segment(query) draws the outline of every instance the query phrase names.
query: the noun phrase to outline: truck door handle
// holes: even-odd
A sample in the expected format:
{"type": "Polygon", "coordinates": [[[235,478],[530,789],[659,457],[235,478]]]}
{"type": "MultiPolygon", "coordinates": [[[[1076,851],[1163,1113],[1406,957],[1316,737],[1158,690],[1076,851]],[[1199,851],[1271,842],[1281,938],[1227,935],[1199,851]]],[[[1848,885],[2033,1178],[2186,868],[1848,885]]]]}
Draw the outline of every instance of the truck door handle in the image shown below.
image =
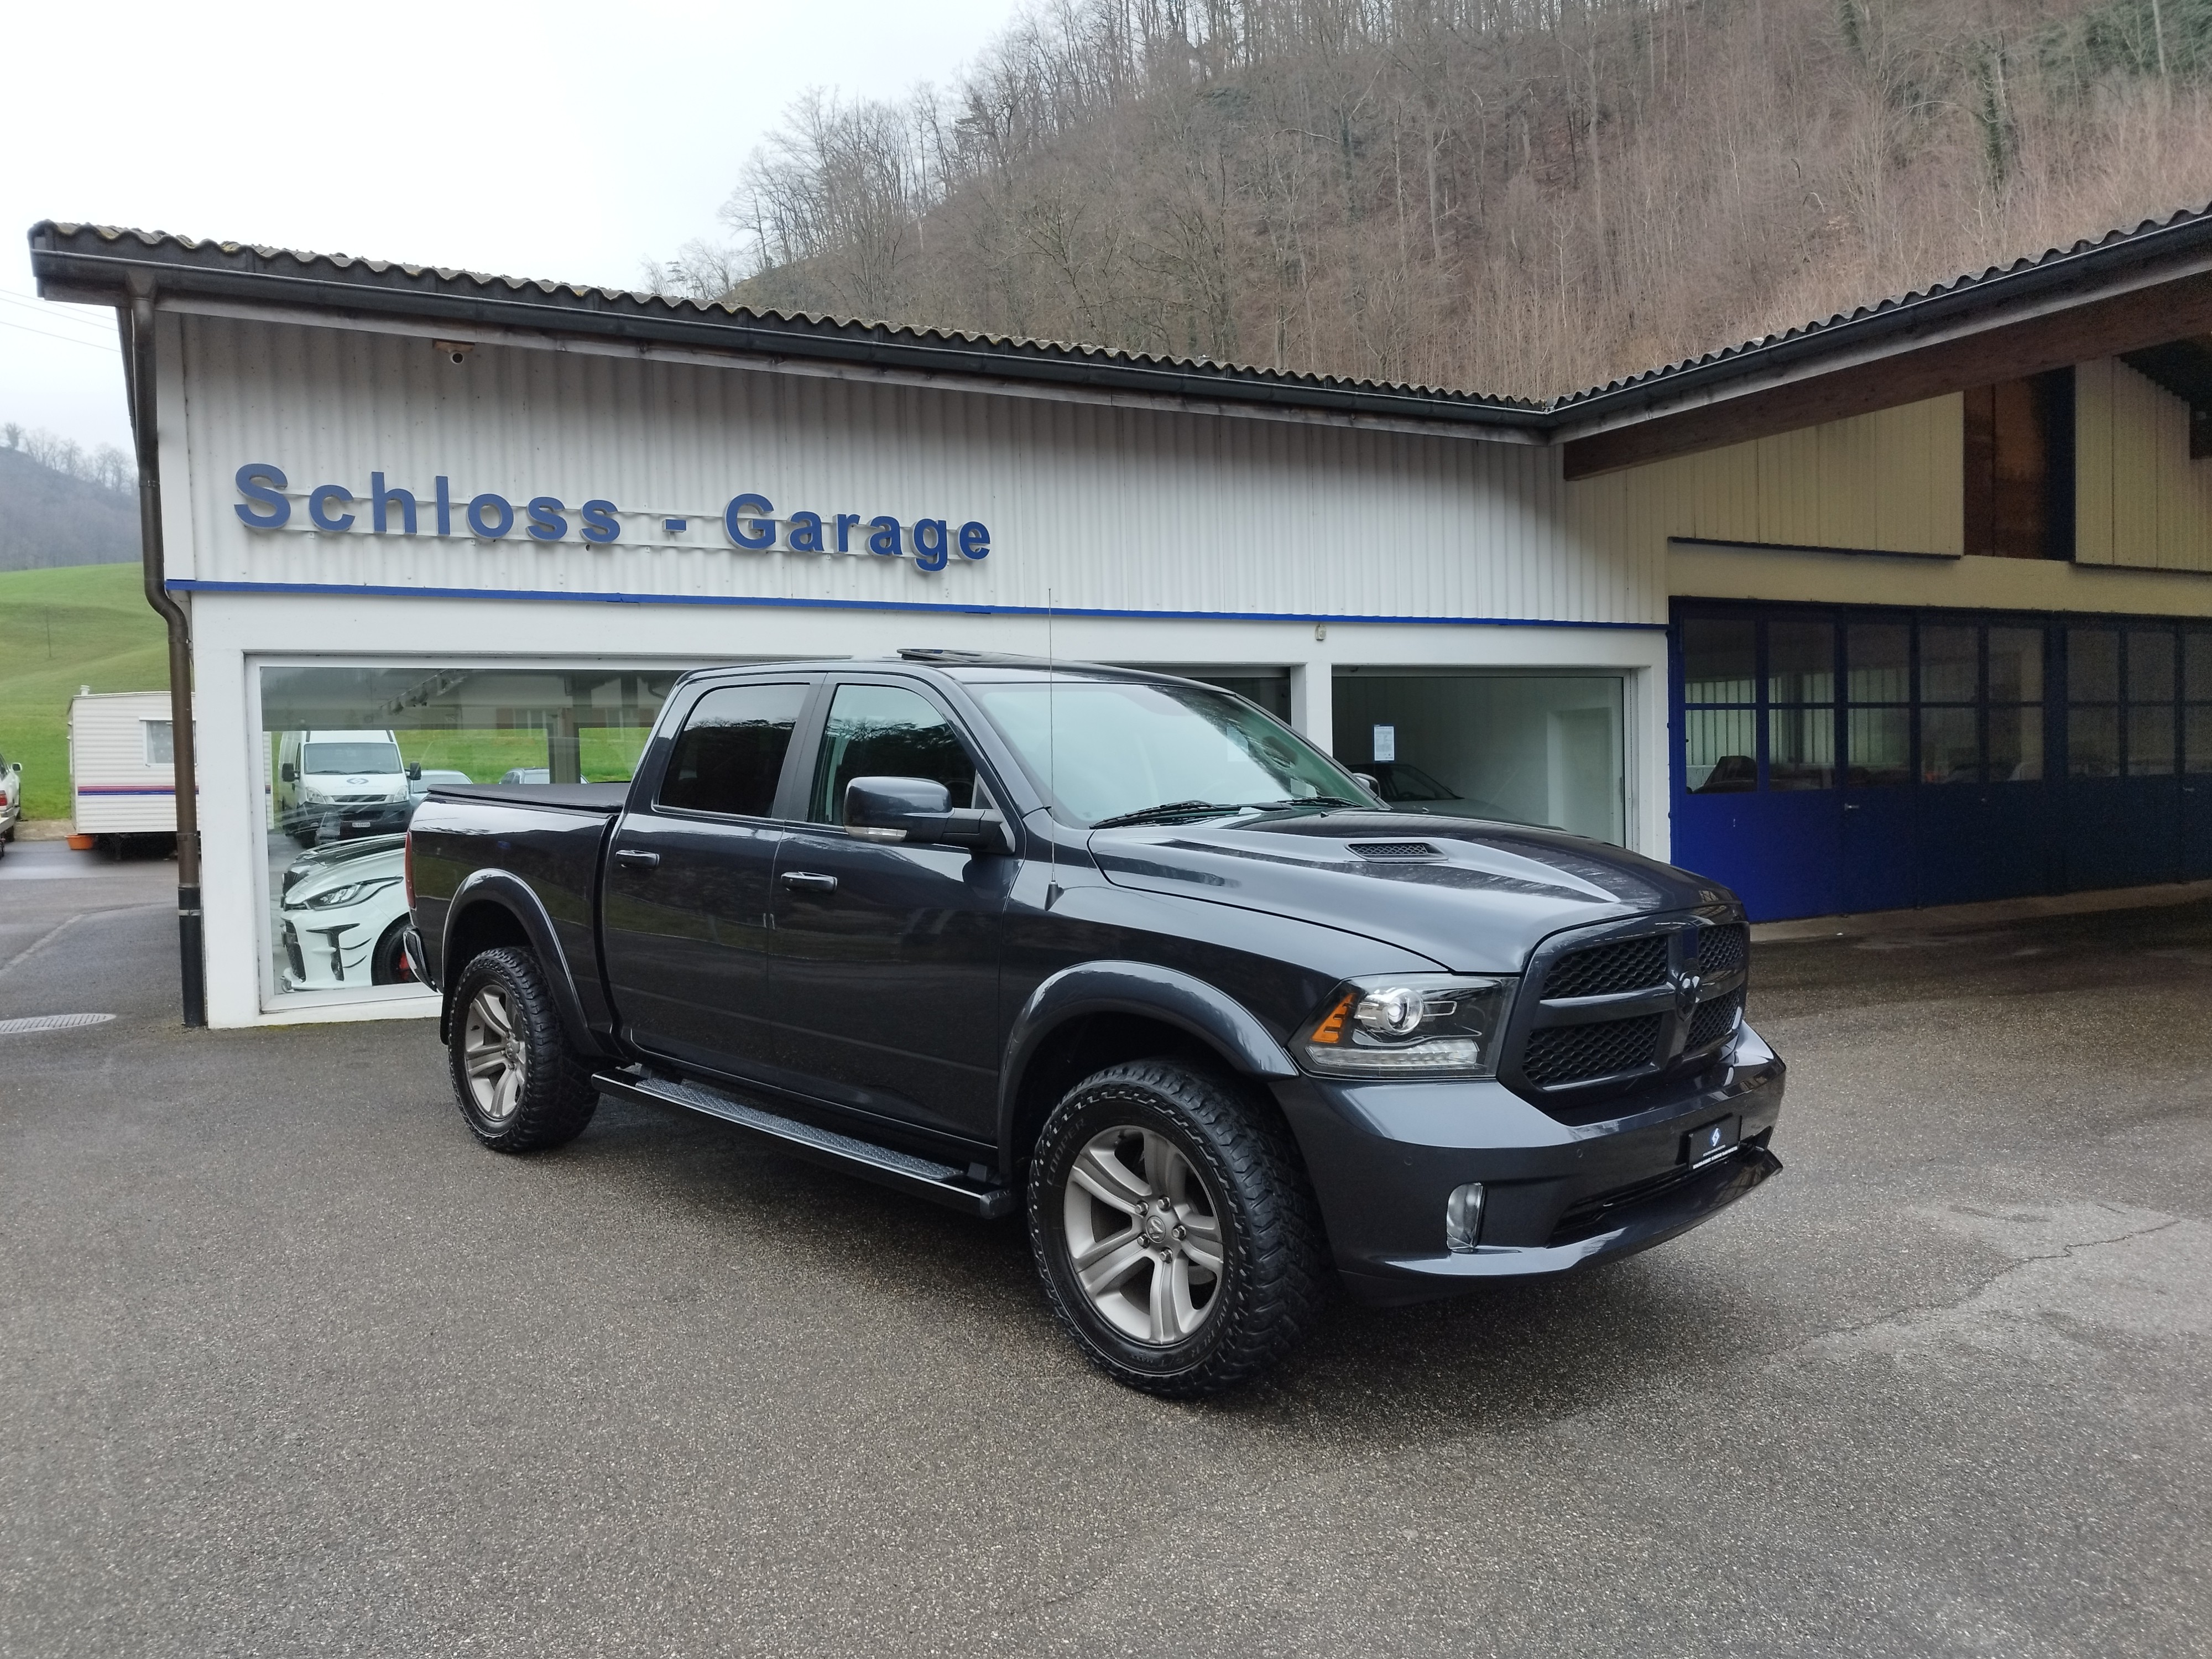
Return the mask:
{"type": "Polygon", "coordinates": [[[785,872],[778,878],[786,888],[795,890],[825,893],[834,892],[839,885],[837,878],[825,874],[800,872],[785,872]]]}
{"type": "Polygon", "coordinates": [[[642,870],[656,868],[661,861],[659,853],[634,848],[617,850],[614,855],[616,863],[628,868],[642,870]]]}

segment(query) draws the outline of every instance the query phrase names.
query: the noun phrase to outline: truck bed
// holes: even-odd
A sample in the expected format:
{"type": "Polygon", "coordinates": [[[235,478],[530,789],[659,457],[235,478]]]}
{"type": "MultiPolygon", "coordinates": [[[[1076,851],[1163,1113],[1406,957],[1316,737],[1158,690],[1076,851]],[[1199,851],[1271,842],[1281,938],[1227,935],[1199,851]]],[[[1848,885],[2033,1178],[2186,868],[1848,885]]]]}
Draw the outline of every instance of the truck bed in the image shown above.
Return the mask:
{"type": "Polygon", "coordinates": [[[425,799],[483,801],[524,807],[539,806],[611,815],[622,811],[631,786],[626,781],[586,784],[432,785],[425,799]]]}

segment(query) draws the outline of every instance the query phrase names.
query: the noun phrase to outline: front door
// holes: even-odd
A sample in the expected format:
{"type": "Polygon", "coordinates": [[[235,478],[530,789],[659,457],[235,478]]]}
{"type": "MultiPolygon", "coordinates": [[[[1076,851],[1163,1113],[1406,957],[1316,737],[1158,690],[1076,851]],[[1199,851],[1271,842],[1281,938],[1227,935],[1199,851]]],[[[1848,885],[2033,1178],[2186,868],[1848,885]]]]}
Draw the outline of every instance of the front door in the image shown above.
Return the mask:
{"type": "Polygon", "coordinates": [[[772,816],[797,720],[811,687],[805,681],[714,686],[701,695],[686,714],[651,805],[627,813],[617,827],[604,898],[604,945],[617,1016],[629,1040],[642,1050],[738,1077],[763,1077],[775,1048],[767,1008],[767,944],[775,861],[783,830],[772,816]]]}
{"type": "Polygon", "coordinates": [[[1002,914],[1018,862],[1003,850],[901,844],[854,836],[842,825],[845,786],[859,775],[920,776],[945,783],[955,806],[992,805],[971,752],[944,709],[911,682],[852,679],[835,686],[812,762],[805,824],[792,826],[776,855],[769,991],[781,1061],[793,1085],[842,1107],[988,1142],[995,1139],[999,1060],[998,982],[1002,914]]]}

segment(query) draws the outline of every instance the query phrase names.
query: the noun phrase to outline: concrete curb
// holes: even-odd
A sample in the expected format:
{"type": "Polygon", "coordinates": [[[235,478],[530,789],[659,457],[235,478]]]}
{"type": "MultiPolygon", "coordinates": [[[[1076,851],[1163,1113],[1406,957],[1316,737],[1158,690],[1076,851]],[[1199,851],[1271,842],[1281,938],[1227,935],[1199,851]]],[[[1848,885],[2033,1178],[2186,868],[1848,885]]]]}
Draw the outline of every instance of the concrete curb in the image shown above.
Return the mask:
{"type": "Polygon", "coordinates": [[[1753,942],[1770,943],[1900,933],[1930,933],[2029,919],[2179,905],[2212,899],[2212,879],[2052,896],[2038,896],[1942,907],[1843,915],[1755,924],[1751,930],[1753,942]]]}

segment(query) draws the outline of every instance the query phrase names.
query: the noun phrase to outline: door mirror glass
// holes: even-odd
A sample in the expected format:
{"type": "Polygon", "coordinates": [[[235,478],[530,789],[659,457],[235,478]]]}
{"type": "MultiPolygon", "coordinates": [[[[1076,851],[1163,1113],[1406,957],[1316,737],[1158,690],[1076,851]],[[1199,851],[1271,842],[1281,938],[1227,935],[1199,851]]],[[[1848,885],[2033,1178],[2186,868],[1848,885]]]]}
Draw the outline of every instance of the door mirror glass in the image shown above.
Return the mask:
{"type": "Polygon", "coordinates": [[[919,777],[873,775],[852,779],[845,787],[844,821],[850,832],[860,839],[980,846],[994,840],[996,833],[988,812],[980,809],[952,809],[947,787],[942,782],[919,777]]]}

